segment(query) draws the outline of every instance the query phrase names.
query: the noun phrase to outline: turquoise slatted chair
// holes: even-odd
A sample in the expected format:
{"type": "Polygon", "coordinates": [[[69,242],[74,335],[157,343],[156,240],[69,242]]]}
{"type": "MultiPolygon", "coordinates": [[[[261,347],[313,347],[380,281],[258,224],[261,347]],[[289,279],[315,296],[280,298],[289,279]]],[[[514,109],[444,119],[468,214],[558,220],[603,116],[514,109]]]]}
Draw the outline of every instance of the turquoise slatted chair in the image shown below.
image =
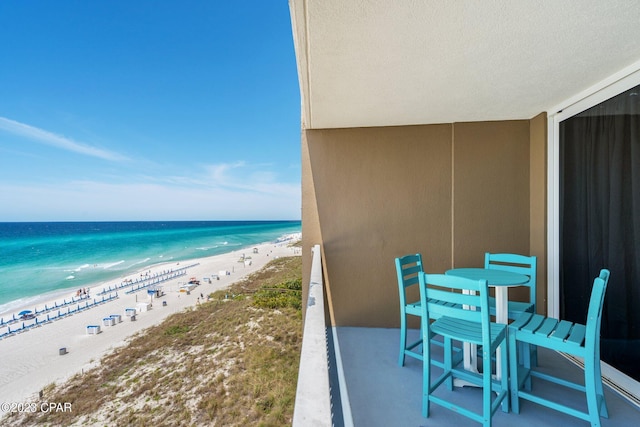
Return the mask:
{"type": "MultiPolygon", "coordinates": [[[[484,268],[489,269],[503,270],[526,275],[530,278],[529,282],[522,285],[529,288],[529,302],[512,301],[508,300],[508,318],[511,320],[518,318],[523,312],[536,313],[536,294],[537,272],[537,257],[517,254],[505,253],[487,253],[485,255],[484,268]]],[[[535,346],[529,346],[531,362],[533,366],[537,366],[537,350],[535,346]]],[[[489,297],[489,302],[492,316],[496,314],[496,301],[494,297],[489,297]]]]}
{"type": "MultiPolygon", "coordinates": [[[[421,318],[422,312],[418,288],[419,284],[418,274],[423,272],[423,266],[421,254],[418,253],[396,258],[395,262],[399,292],[400,308],[400,350],[398,362],[398,366],[404,366],[405,360],[405,356],[413,357],[419,360],[423,360],[422,340],[422,333],[417,341],[407,344],[407,316],[410,315],[421,318]],[[406,292],[413,287],[415,287],[414,297],[410,300],[406,292]]],[[[462,349],[454,347],[455,360],[460,360],[462,357],[462,349]]],[[[432,359],[432,363],[437,366],[442,366],[442,362],[432,359]]],[[[443,346],[440,341],[432,340],[431,342],[436,345],[443,346]]]]}
{"type": "Polygon", "coordinates": [[[603,269],[594,281],[589,304],[586,325],[544,317],[536,314],[525,313],[509,326],[509,335],[511,383],[511,402],[514,413],[519,413],[519,399],[523,398],[564,413],[590,422],[592,426],[600,426],[600,416],[608,418],[608,412],[603,390],[600,363],[600,333],[603,302],[610,274],[608,270],[603,269]],[[584,384],[579,384],[535,370],[526,356],[529,352],[525,350],[524,366],[520,366],[515,352],[518,344],[525,345],[534,345],[584,358],[584,384]],[[585,392],[588,411],[584,412],[558,403],[553,400],[537,395],[523,387],[530,377],[538,378],[573,389],[585,392]]]}
{"type": "MultiPolygon", "coordinates": [[[[480,281],[445,275],[419,273],[422,314],[422,328],[423,338],[438,335],[443,336],[445,349],[445,363],[443,375],[431,382],[431,363],[423,363],[423,396],[422,413],[425,418],[429,416],[430,403],[435,403],[459,413],[487,426],[491,426],[492,417],[499,406],[507,413],[509,404],[507,361],[507,325],[490,322],[488,295],[488,286],[485,280],[480,281]],[[477,413],[433,394],[444,382],[453,391],[453,378],[460,378],[483,388],[483,397],[482,414],[477,413]],[[482,345],[483,370],[481,374],[468,371],[463,368],[462,364],[453,360],[452,340],[482,345]],[[492,378],[492,357],[499,350],[504,361],[498,380],[492,378]],[[438,318],[432,323],[428,322],[429,316],[438,318]],[[474,310],[464,309],[463,305],[474,307],[474,310]],[[468,294],[458,292],[464,290],[473,291],[468,294]],[[492,400],[493,392],[497,393],[497,397],[492,400]]],[[[425,346],[425,360],[430,360],[430,348],[425,346]]]]}
{"type": "MultiPolygon", "coordinates": [[[[526,256],[517,254],[501,253],[485,253],[485,268],[501,270],[527,275],[530,279],[528,283],[521,285],[529,287],[529,302],[508,301],[508,315],[509,319],[515,319],[525,312],[536,313],[536,283],[537,261],[536,256],[526,256]]],[[[495,316],[495,309],[496,303],[495,298],[490,297],[489,301],[491,309],[491,313],[495,316]]]]}
{"type": "Polygon", "coordinates": [[[407,315],[421,317],[422,313],[418,294],[409,302],[407,298],[407,290],[413,287],[417,288],[419,284],[418,277],[418,273],[423,272],[422,258],[420,253],[401,257],[395,259],[395,263],[399,290],[401,324],[400,329],[400,353],[398,362],[399,366],[404,366],[405,356],[409,356],[423,361],[422,350],[417,351],[416,348],[422,346],[422,333],[420,339],[407,345],[407,315]]]}

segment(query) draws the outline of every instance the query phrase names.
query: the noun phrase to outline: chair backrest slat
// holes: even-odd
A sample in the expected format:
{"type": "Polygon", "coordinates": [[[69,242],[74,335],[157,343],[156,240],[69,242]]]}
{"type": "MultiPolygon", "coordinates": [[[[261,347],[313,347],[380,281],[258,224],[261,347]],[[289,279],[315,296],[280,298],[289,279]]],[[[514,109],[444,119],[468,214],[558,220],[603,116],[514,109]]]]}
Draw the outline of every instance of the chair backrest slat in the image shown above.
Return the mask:
{"type": "Polygon", "coordinates": [[[430,286],[428,295],[429,299],[437,300],[438,304],[442,306],[442,303],[450,303],[453,305],[458,305],[463,304],[471,306],[480,306],[481,301],[480,299],[481,297],[477,295],[457,293],[451,292],[450,290],[438,289],[430,286]]]}
{"type": "Polygon", "coordinates": [[[489,312],[487,282],[483,280],[474,280],[439,274],[430,274],[420,273],[421,302],[426,307],[428,316],[435,318],[446,316],[482,323],[487,335],[489,331],[489,312]],[[461,291],[472,291],[477,294],[466,294],[461,291]]]}
{"type": "Polygon", "coordinates": [[[459,318],[466,320],[480,323],[482,320],[482,314],[480,310],[467,309],[463,309],[458,305],[455,306],[450,304],[444,305],[437,303],[428,303],[428,313],[431,318],[438,318],[444,316],[459,318]]]}
{"type": "Polygon", "coordinates": [[[525,265],[529,265],[535,257],[518,254],[508,253],[490,253],[488,251],[485,255],[485,260],[493,263],[518,264],[525,265]]]}
{"type": "Polygon", "coordinates": [[[528,282],[522,285],[530,287],[530,303],[535,304],[536,300],[537,265],[537,256],[527,256],[519,254],[503,253],[486,253],[485,255],[485,264],[484,268],[489,269],[495,269],[502,270],[525,275],[530,278],[528,282]]]}
{"type": "Polygon", "coordinates": [[[422,267],[421,263],[405,267],[403,267],[402,271],[402,275],[405,288],[411,286],[418,284],[418,273],[422,272],[422,267]]]}
{"type": "Polygon", "coordinates": [[[423,270],[421,254],[418,253],[396,258],[395,261],[399,294],[400,306],[403,307],[407,304],[406,288],[419,284],[418,275],[423,270]]]}

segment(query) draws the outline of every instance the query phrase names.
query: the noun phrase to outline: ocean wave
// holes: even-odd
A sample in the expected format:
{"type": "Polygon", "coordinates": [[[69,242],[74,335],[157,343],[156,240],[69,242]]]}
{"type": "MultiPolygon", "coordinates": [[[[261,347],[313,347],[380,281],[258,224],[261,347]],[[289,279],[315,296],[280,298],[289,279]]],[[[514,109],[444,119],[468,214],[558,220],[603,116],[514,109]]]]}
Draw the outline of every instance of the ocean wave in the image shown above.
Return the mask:
{"type": "Polygon", "coordinates": [[[148,257],[143,260],[136,262],[130,265],[133,266],[138,264],[142,264],[145,263],[151,259],[148,257]]]}
{"type": "Polygon", "coordinates": [[[73,271],[78,272],[79,272],[83,269],[87,268],[91,265],[87,264],[83,264],[83,265],[73,270],[73,271]]]}
{"type": "Polygon", "coordinates": [[[109,264],[105,264],[103,267],[105,270],[113,267],[124,263],[125,262],[124,260],[120,260],[120,261],[113,263],[109,264]]]}
{"type": "Polygon", "coordinates": [[[70,275],[66,277],[65,280],[71,280],[75,279],[75,276],[74,275],[70,275]]]}

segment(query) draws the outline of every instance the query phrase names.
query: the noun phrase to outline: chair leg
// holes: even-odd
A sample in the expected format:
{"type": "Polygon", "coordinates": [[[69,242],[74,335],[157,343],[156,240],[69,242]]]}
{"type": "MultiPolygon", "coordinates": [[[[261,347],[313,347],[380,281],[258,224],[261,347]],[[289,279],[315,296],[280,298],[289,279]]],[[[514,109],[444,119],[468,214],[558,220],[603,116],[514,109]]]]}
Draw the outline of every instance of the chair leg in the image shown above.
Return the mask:
{"type": "Polygon", "coordinates": [[[528,361],[530,367],[537,367],[537,346],[526,343],[520,342],[519,345],[520,349],[519,350],[518,361],[520,365],[525,365],[525,357],[528,361]],[[525,351],[528,350],[529,354],[525,356],[525,351]]]}
{"type": "Polygon", "coordinates": [[[430,402],[429,398],[431,386],[430,376],[431,374],[431,357],[430,344],[428,328],[421,328],[421,334],[424,344],[426,341],[427,345],[423,345],[423,370],[422,393],[422,416],[425,418],[429,416],[430,402]]]}
{"type": "Polygon", "coordinates": [[[533,367],[537,367],[538,365],[538,358],[537,356],[538,354],[536,345],[530,345],[531,362],[531,366],[533,367]]]}
{"type": "Polygon", "coordinates": [[[509,411],[509,387],[508,383],[509,379],[508,362],[509,361],[508,354],[509,351],[508,346],[508,340],[506,339],[500,347],[502,361],[501,366],[501,393],[505,393],[502,402],[502,411],[508,413],[509,411]]]}
{"type": "Polygon", "coordinates": [[[400,337],[400,352],[399,354],[398,365],[403,368],[405,361],[405,353],[407,336],[406,321],[406,315],[403,311],[401,314],[400,337]]]}
{"type": "Polygon", "coordinates": [[[608,410],[604,393],[601,379],[595,383],[598,385],[597,394],[601,399],[599,408],[600,412],[600,416],[601,416],[608,419],[609,417],[608,410]]]}
{"type": "MultiPolygon", "coordinates": [[[[537,346],[527,343],[521,343],[521,345],[526,346],[529,353],[529,358],[530,362],[529,367],[537,367],[538,365],[537,350],[537,346]]],[[[531,392],[531,382],[530,377],[527,382],[527,386],[526,390],[531,392]]],[[[529,310],[530,314],[535,314],[535,310],[529,310]]],[[[522,350],[526,350],[523,347],[522,350]]]]}
{"type": "Polygon", "coordinates": [[[604,394],[603,386],[602,381],[601,367],[599,355],[596,359],[597,363],[595,364],[594,371],[594,379],[596,387],[596,395],[600,397],[601,401],[599,409],[599,412],[602,417],[607,418],[609,417],[608,410],[604,394]]]}
{"type": "MultiPolygon", "coordinates": [[[[447,372],[451,372],[454,364],[453,361],[453,341],[447,337],[444,341],[444,368],[447,372]]],[[[446,383],[448,390],[453,391],[453,376],[449,375],[446,380],[446,383]]]]}
{"type": "MultiPolygon", "coordinates": [[[[522,364],[526,369],[528,373],[532,367],[537,365],[537,360],[534,364],[532,354],[532,346],[529,342],[518,342],[520,355],[519,355],[518,359],[522,359],[522,364]]],[[[524,389],[527,391],[531,391],[532,387],[532,381],[531,376],[527,376],[524,383],[524,389]]]]}
{"type": "Polygon", "coordinates": [[[483,399],[482,408],[483,426],[489,426],[491,425],[492,387],[492,371],[491,366],[492,360],[489,352],[485,351],[482,358],[482,362],[483,368],[482,375],[483,389],[482,393],[483,399]]]}
{"type": "Polygon", "coordinates": [[[600,421],[599,419],[600,415],[598,397],[596,391],[596,381],[594,377],[594,368],[592,364],[585,363],[585,389],[589,419],[592,427],[600,427],[600,421]]]}
{"type": "Polygon", "coordinates": [[[585,360],[585,365],[584,369],[585,375],[585,390],[589,415],[592,426],[600,425],[599,417],[602,416],[608,419],[608,411],[603,390],[601,373],[599,361],[585,360]]]}
{"type": "Polygon", "coordinates": [[[511,396],[510,401],[512,411],[516,414],[519,414],[519,398],[518,394],[519,388],[519,375],[517,346],[515,334],[516,335],[515,331],[510,330],[508,339],[510,355],[509,361],[510,377],[510,392],[511,396]]]}

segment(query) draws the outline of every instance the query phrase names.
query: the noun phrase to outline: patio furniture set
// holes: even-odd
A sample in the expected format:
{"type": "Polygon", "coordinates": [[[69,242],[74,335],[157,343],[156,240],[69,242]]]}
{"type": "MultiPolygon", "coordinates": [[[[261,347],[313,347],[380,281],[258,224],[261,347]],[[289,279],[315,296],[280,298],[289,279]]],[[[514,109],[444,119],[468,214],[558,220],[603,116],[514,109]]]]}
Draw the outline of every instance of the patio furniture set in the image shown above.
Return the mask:
{"type": "Polygon", "coordinates": [[[520,413],[520,399],[528,400],[589,422],[593,426],[600,426],[600,417],[609,418],[604,396],[600,366],[600,327],[604,297],[610,273],[604,268],[594,280],[585,325],[535,314],[537,257],[514,254],[498,254],[486,253],[484,268],[460,268],[449,270],[442,274],[425,274],[421,254],[406,255],[395,259],[399,290],[401,314],[399,366],[404,366],[406,355],[423,361],[422,400],[422,415],[428,418],[431,402],[457,412],[489,427],[494,413],[499,408],[506,412],[520,413]],[[584,362],[584,382],[579,384],[546,373],[538,366],[537,347],[543,347],[582,358],[584,362]],[[535,384],[539,379],[584,392],[588,410],[582,411],[561,404],[551,396],[536,394],[535,384]],[[443,384],[451,391],[457,386],[471,385],[482,388],[482,411],[478,412],[456,403],[449,394],[436,392],[443,384]],[[420,339],[407,344],[407,319],[409,315],[420,318],[420,339]],[[513,286],[525,286],[529,288],[529,302],[509,301],[507,289],[513,286]],[[432,356],[431,345],[444,346],[443,360],[437,360],[432,356]],[[495,288],[495,299],[489,295],[489,288],[495,288]],[[433,381],[436,371],[441,374],[433,381]],[[415,297],[409,301],[407,293],[415,297]],[[407,290],[418,287],[418,292],[407,290]],[[481,369],[476,368],[481,359],[481,369]]]}

